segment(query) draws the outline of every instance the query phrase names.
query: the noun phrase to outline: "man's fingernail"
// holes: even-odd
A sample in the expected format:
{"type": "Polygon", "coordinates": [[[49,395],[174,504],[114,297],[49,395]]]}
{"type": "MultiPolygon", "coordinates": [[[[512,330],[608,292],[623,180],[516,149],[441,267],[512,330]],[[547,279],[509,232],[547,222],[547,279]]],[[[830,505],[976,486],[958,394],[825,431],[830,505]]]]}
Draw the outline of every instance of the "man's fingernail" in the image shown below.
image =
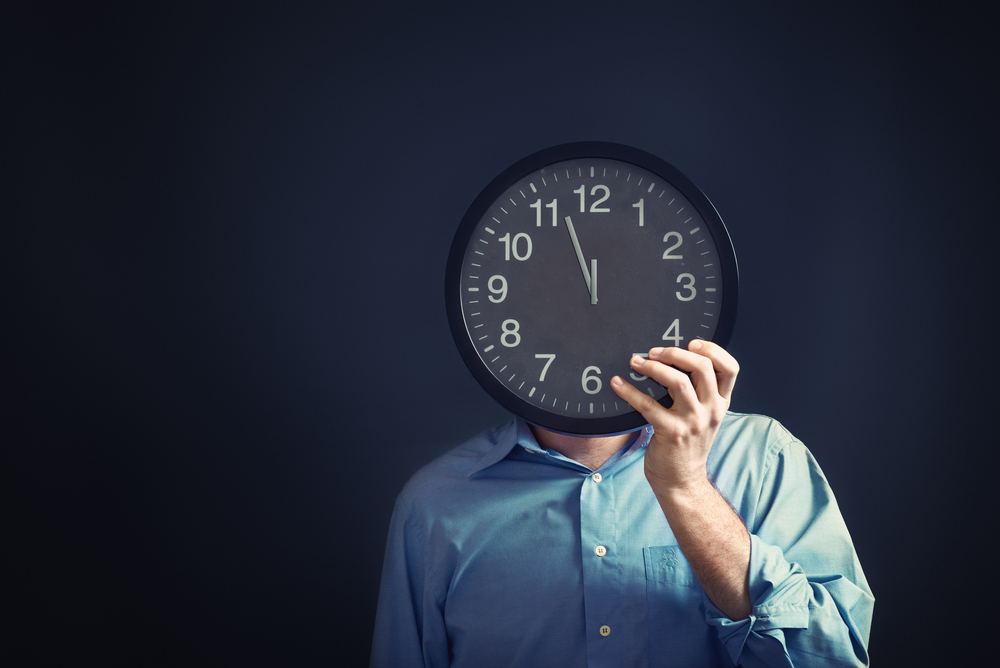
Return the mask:
{"type": "Polygon", "coordinates": [[[631,360],[632,364],[635,366],[640,366],[644,363],[645,359],[639,356],[633,356],[631,360]]]}
{"type": "Polygon", "coordinates": [[[655,347],[648,352],[652,356],[658,356],[663,353],[664,349],[663,347],[655,347]]]}
{"type": "Polygon", "coordinates": [[[700,350],[703,346],[702,341],[698,340],[692,340],[689,345],[689,351],[695,351],[700,350]]]}
{"type": "Polygon", "coordinates": [[[614,376],[611,380],[612,385],[615,387],[621,387],[623,384],[623,380],[618,376],[614,376]]]}

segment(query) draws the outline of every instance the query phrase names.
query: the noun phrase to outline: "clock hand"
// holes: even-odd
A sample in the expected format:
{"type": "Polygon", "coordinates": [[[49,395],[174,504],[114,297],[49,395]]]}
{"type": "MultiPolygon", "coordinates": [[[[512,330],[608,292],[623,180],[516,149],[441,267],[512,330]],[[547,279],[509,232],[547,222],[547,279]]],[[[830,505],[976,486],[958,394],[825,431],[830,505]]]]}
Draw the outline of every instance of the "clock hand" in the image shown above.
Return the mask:
{"type": "Polygon", "coordinates": [[[596,258],[591,258],[591,277],[592,279],[590,288],[591,290],[591,304],[593,305],[597,303],[597,262],[596,258]]]}
{"type": "Polygon", "coordinates": [[[591,304],[597,304],[597,262],[596,258],[591,260],[591,271],[588,271],[581,247],[579,242],[570,216],[566,216],[564,219],[572,241],[588,290],[591,296],[591,304]]]}

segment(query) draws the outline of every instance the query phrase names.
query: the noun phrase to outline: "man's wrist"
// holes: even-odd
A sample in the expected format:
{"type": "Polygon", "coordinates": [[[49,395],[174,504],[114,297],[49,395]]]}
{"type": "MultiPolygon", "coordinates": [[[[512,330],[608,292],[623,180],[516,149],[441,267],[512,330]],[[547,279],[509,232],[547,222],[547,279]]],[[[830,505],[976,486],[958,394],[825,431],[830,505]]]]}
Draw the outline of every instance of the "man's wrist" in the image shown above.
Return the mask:
{"type": "Polygon", "coordinates": [[[649,466],[648,461],[645,469],[646,479],[656,496],[681,497],[699,497],[716,488],[708,478],[708,472],[703,465],[684,475],[679,475],[675,472],[668,477],[660,475],[649,466]]]}
{"type": "Polygon", "coordinates": [[[701,505],[706,498],[719,493],[708,478],[707,473],[703,475],[694,475],[684,480],[664,480],[647,471],[646,476],[651,488],[661,505],[665,504],[678,509],[701,505]]]}

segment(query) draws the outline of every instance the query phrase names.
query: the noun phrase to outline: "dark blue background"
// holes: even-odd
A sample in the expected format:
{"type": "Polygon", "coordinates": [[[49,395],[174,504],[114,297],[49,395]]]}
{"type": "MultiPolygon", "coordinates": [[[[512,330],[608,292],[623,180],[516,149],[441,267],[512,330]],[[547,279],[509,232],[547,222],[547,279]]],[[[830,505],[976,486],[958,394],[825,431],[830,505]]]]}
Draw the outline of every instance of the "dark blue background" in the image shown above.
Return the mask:
{"type": "Polygon", "coordinates": [[[601,140],[635,145],[677,165],[709,195],[728,224],[741,265],[741,303],[731,350],[743,367],[732,408],[776,416],[814,451],[834,487],[877,600],[870,652],[879,665],[933,665],[978,656],[996,593],[986,537],[994,533],[995,304],[998,57],[984,4],[825,4],[510,2],[489,7],[440,0],[423,3],[196,4],[63,6],[41,2],[4,16],[0,191],[0,431],[5,555],[17,564],[5,570],[4,658],[99,660],[103,665],[200,663],[363,665],[367,662],[386,528],[396,493],[420,464],[506,417],[463,367],[447,328],[443,297],[444,262],[457,223],[480,189],[509,164],[536,150],[566,141],[601,140]]]}

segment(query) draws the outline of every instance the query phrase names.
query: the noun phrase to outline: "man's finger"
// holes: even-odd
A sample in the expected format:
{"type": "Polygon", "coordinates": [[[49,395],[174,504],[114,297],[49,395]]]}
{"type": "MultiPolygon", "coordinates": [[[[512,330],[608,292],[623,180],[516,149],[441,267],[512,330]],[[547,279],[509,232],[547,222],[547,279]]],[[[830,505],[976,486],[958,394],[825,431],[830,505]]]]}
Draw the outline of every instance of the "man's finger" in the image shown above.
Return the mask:
{"type": "Polygon", "coordinates": [[[630,365],[639,373],[648,377],[666,388],[674,403],[674,408],[686,412],[694,410],[699,400],[690,380],[684,372],[653,359],[644,359],[638,356],[633,356],[630,361],[630,365]]]}
{"type": "Polygon", "coordinates": [[[649,395],[639,390],[619,376],[614,376],[611,380],[611,385],[614,392],[642,415],[647,422],[652,425],[658,432],[662,430],[666,423],[671,417],[668,410],[661,405],[649,395]]]}
{"type": "Polygon", "coordinates": [[[663,348],[656,347],[649,351],[650,358],[690,374],[690,381],[693,385],[699,402],[706,404],[716,400],[719,395],[716,374],[710,358],[677,347],[663,348]]]}
{"type": "Polygon", "coordinates": [[[689,350],[710,359],[714,368],[719,395],[726,399],[730,399],[735,385],[736,379],[740,369],[736,359],[720,346],[710,341],[694,340],[689,343],[689,350]]]}

